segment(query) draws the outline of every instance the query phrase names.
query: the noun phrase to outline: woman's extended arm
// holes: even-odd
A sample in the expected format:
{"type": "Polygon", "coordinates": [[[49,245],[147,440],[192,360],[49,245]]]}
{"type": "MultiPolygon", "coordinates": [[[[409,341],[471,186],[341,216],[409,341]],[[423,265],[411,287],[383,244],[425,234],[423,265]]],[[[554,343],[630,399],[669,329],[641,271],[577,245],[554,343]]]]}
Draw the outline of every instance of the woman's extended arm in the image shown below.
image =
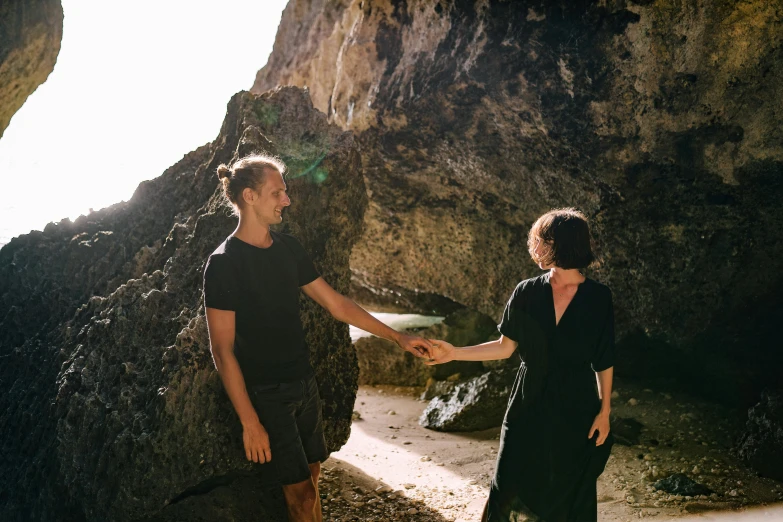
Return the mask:
{"type": "Polygon", "coordinates": [[[498,340],[490,341],[479,345],[463,347],[455,347],[446,341],[438,340],[431,340],[433,347],[430,351],[431,356],[431,360],[424,363],[429,365],[440,364],[454,360],[473,361],[495,360],[509,358],[517,347],[517,342],[505,336],[501,336],[498,340]]]}

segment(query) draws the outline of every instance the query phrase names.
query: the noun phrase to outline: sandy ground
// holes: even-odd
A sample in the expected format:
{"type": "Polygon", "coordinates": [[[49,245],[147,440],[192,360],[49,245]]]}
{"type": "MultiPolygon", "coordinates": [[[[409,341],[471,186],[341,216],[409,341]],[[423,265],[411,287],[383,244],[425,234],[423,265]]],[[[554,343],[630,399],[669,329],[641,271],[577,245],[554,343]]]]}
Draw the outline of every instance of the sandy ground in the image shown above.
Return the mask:
{"type": "MultiPolygon", "coordinates": [[[[325,521],[479,521],[497,453],[499,428],[474,433],[439,433],[419,427],[418,418],[427,403],[418,400],[421,389],[386,386],[360,387],[355,407],[361,417],[354,421],[349,442],[325,463],[321,489],[325,521]]],[[[783,520],[783,484],[756,476],[729,452],[737,426],[724,420],[733,416],[718,406],[683,396],[675,396],[632,385],[619,385],[612,408],[619,417],[636,419],[644,425],[639,446],[615,446],[606,470],[598,483],[599,521],[628,521],[642,518],[728,521],[783,520]],[[695,498],[675,496],[656,491],[651,483],[673,472],[682,472],[715,491],[712,495],[695,498]]]]}

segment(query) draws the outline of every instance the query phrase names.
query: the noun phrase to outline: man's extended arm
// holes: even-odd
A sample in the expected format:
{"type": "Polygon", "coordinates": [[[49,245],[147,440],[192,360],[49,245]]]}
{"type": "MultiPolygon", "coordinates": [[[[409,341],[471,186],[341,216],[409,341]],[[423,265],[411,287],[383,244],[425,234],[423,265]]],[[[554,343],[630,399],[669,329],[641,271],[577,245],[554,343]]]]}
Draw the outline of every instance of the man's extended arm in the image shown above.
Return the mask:
{"type": "Polygon", "coordinates": [[[410,352],[417,356],[422,357],[429,356],[430,343],[425,339],[400,333],[381,322],[359,306],[352,300],[338,293],[323,279],[319,277],[310,283],[302,287],[303,292],[328,311],[335,319],[349,324],[380,337],[393,341],[405,350],[410,352]]]}
{"type": "Polygon", "coordinates": [[[245,381],[238,362],[234,354],[235,324],[235,312],[210,308],[206,308],[206,313],[212,354],[217,369],[227,393],[239,417],[243,427],[243,440],[247,459],[255,462],[264,463],[271,460],[271,451],[268,435],[265,429],[261,424],[247,392],[245,381]]]}

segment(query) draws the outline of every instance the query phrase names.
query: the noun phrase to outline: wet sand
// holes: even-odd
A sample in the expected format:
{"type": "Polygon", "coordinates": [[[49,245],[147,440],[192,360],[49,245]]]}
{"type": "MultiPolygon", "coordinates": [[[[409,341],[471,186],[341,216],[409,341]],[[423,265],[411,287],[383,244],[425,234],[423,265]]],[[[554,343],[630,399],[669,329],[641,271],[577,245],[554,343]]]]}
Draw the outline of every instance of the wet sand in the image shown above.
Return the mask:
{"type": "MultiPolygon", "coordinates": [[[[354,420],[349,442],[325,463],[321,490],[325,521],[477,521],[480,517],[497,453],[499,428],[469,433],[439,433],[419,427],[418,418],[427,403],[418,400],[421,389],[390,386],[363,387],[359,389],[355,408],[361,418],[354,420]]],[[[662,393],[636,385],[619,383],[612,411],[620,417],[635,419],[644,425],[639,444],[634,446],[615,445],[607,467],[598,484],[599,521],[628,521],[642,518],[728,521],[783,520],[783,484],[770,479],[760,478],[731,454],[732,435],[738,427],[727,420],[732,413],[718,406],[685,396],[662,393]],[[683,472],[716,492],[712,495],[695,498],[675,496],[655,491],[651,483],[674,472],[683,472]]]]}

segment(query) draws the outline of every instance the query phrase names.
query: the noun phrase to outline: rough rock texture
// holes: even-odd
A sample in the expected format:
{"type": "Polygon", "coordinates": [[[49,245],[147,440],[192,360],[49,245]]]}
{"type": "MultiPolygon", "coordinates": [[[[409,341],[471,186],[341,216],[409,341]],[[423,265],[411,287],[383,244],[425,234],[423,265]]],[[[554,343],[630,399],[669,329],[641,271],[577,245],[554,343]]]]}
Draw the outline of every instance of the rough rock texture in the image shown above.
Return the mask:
{"type": "Polygon", "coordinates": [[[749,410],[746,428],[739,441],[737,448],[737,453],[764,476],[783,481],[783,392],[779,391],[768,390],[763,393],[761,402],[749,410]]]}
{"type": "Polygon", "coordinates": [[[439,431],[473,431],[487,429],[501,424],[508,402],[509,394],[517,372],[512,369],[489,371],[479,376],[457,384],[449,389],[447,394],[433,398],[420,417],[419,422],[422,426],[439,431]]]}
{"type": "Polygon", "coordinates": [[[354,344],[356,351],[359,367],[359,383],[364,385],[385,384],[401,386],[421,386],[425,385],[434,372],[434,368],[426,365],[411,353],[401,350],[396,343],[372,336],[358,339],[354,344]]]}
{"type": "Polygon", "coordinates": [[[657,481],[653,485],[654,488],[671,494],[695,497],[701,495],[709,495],[713,492],[709,488],[691,479],[683,473],[675,473],[668,477],[657,481]]]}
{"type": "Polygon", "coordinates": [[[30,95],[46,80],[53,69],[60,50],[63,27],[63,12],[60,0],[4,0],[0,5],[0,101],[0,138],[12,118],[30,95]]]}
{"type": "MultiPolygon", "coordinates": [[[[229,517],[235,520],[280,519],[282,507],[280,493],[257,493],[270,478],[267,468],[246,462],[241,445],[241,429],[212,363],[203,311],[201,281],[205,259],[237,224],[221,199],[215,174],[216,165],[258,149],[277,154],[290,166],[289,191],[292,201],[281,229],[297,236],[310,253],[318,270],[339,291],[347,291],[350,279],[348,261],[351,247],[359,236],[366,202],[361,177],[361,163],[351,135],[329,124],[301,89],[290,88],[257,97],[244,92],[232,97],[220,135],[213,143],[192,153],[157,179],[142,183],[130,201],[80,219],[47,226],[43,232],[16,238],[0,250],[0,423],[5,427],[0,465],[0,506],[4,520],[212,520],[229,517]]],[[[347,328],[311,302],[303,299],[303,319],[323,401],[327,443],[334,451],[348,439],[358,371],[347,328]]]]}
{"type": "Polygon", "coordinates": [[[755,401],[762,386],[781,372],[783,352],[770,350],[783,304],[777,297],[783,289],[783,206],[779,205],[783,192],[783,10],[780,3],[761,0],[707,2],[635,1],[477,1],[292,0],[285,10],[272,56],[257,76],[253,91],[262,91],[279,84],[308,85],[315,104],[337,124],[357,132],[362,151],[369,201],[364,235],[352,254],[351,267],[358,278],[377,288],[399,288],[440,295],[496,318],[517,281],[539,273],[528,259],[524,237],[534,218],[552,207],[577,205],[591,215],[604,258],[594,275],[614,290],[619,333],[627,340],[624,356],[669,348],[677,363],[667,356],[638,367],[675,377],[670,384],[735,402],[755,401]]]}

